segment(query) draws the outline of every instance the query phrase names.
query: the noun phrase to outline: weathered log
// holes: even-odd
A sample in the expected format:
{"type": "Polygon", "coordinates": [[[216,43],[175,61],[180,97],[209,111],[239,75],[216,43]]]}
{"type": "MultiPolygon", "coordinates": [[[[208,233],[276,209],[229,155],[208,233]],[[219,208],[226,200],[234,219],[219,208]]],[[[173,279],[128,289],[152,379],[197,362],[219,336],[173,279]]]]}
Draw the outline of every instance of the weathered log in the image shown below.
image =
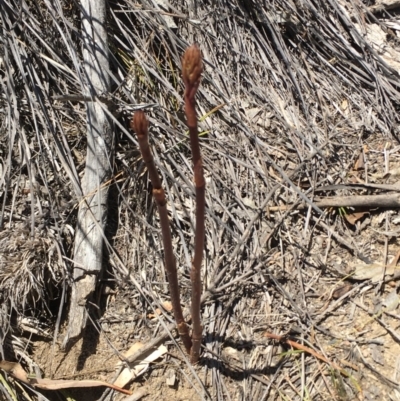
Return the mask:
{"type": "Polygon", "coordinates": [[[74,266],[67,334],[63,342],[63,348],[67,347],[71,341],[79,337],[87,322],[87,306],[94,292],[98,278],[102,268],[104,231],[107,215],[108,186],[104,184],[110,179],[112,168],[112,123],[104,110],[105,106],[99,103],[98,97],[109,91],[110,82],[106,24],[106,8],[104,0],[81,0],[82,34],[84,69],[84,75],[82,84],[84,95],[92,98],[93,102],[87,102],[87,150],[85,171],[82,184],[82,188],[84,196],[80,203],[74,243],[74,266]]]}

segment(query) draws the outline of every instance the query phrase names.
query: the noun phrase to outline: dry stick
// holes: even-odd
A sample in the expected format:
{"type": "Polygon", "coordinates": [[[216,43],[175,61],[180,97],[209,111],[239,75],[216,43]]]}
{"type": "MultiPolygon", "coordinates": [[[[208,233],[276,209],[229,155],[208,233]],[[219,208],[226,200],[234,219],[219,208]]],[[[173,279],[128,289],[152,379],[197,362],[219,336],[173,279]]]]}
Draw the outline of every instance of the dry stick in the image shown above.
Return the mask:
{"type": "Polygon", "coordinates": [[[192,322],[192,347],[190,355],[192,364],[198,363],[202,338],[202,331],[200,311],[201,303],[201,291],[202,287],[201,278],[201,267],[203,255],[205,230],[205,183],[199,142],[197,120],[195,105],[195,96],[200,83],[201,74],[203,70],[203,64],[200,50],[196,45],[192,45],[186,50],[182,59],[182,74],[185,86],[184,101],[185,99],[185,111],[189,130],[194,169],[194,178],[196,194],[196,216],[195,239],[195,248],[191,272],[192,294],[191,300],[192,302],[191,308],[192,322]]]}
{"type": "Polygon", "coordinates": [[[191,346],[191,340],[189,335],[189,331],[184,319],[180,302],[180,295],[175,258],[173,251],[172,240],[166,203],[165,193],[162,187],[160,178],[158,174],[150,148],[148,138],[148,121],[143,111],[136,111],[131,121],[131,129],[135,131],[137,135],[140,149],[143,159],[146,165],[153,188],[153,195],[159,211],[160,221],[164,251],[165,265],[169,286],[174,315],[176,321],[178,332],[187,352],[190,352],[191,346]]]}
{"type": "MultiPolygon", "coordinates": [[[[320,208],[337,207],[352,207],[375,208],[377,207],[382,208],[400,208],[400,197],[399,193],[384,193],[386,194],[370,195],[361,195],[347,196],[329,197],[319,200],[314,200],[314,204],[320,208]]],[[[268,212],[285,211],[289,209],[294,205],[283,205],[281,206],[276,206],[268,207],[268,212]]],[[[303,204],[294,207],[297,210],[308,208],[310,206],[303,204]]]]}
{"type": "Polygon", "coordinates": [[[277,341],[284,342],[296,349],[304,351],[310,354],[316,358],[319,359],[328,364],[333,368],[337,370],[346,377],[350,377],[349,373],[336,364],[332,362],[326,357],[310,348],[283,336],[267,332],[263,334],[265,337],[277,340],[277,341]]]}

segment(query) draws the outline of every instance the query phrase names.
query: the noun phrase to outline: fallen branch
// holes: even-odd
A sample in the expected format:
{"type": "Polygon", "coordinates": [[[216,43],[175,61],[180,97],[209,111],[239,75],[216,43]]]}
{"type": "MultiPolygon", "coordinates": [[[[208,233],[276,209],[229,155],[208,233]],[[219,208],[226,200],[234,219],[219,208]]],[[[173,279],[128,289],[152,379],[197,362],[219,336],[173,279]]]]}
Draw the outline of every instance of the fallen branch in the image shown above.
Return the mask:
{"type": "MultiPolygon", "coordinates": [[[[343,196],[325,198],[320,200],[316,200],[314,203],[318,208],[341,207],[378,208],[400,208],[400,193],[385,193],[387,194],[371,195],[365,195],[343,196]]],[[[298,210],[302,210],[308,208],[309,206],[305,204],[300,204],[298,205],[292,205],[274,206],[266,208],[269,212],[284,211],[290,210],[292,208],[298,210]]]]}

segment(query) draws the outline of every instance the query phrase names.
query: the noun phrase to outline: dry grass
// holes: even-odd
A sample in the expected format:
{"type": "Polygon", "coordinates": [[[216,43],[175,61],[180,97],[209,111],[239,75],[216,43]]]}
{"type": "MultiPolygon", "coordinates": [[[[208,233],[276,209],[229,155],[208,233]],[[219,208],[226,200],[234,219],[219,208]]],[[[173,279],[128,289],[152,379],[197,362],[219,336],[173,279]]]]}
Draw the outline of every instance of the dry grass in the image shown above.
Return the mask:
{"type": "MultiPolygon", "coordinates": [[[[185,307],[190,305],[189,276],[193,246],[195,201],[187,127],[183,119],[183,86],[180,77],[180,59],[186,46],[197,41],[204,55],[205,71],[197,99],[206,184],[206,247],[203,276],[205,290],[212,289],[202,310],[205,339],[202,363],[194,371],[187,362],[179,365],[180,372],[203,399],[234,400],[344,400],[372,392],[363,369],[380,378],[382,399],[395,399],[395,381],[379,363],[366,359],[362,347],[380,337],[352,332],[364,315],[350,301],[367,294],[372,300],[374,287],[367,282],[355,283],[352,291],[335,302],[331,295],[342,282],[349,260],[385,258],[396,250],[396,237],[373,233],[395,231],[399,220],[398,211],[370,211],[362,224],[350,225],[335,211],[323,211],[312,202],[320,187],[350,183],[355,175],[360,183],[396,181],[399,125],[399,47],[394,20],[389,14],[371,14],[362,2],[320,1],[293,2],[277,0],[264,6],[260,0],[242,1],[189,2],[190,7],[173,0],[168,14],[149,1],[123,1],[109,2],[109,33],[114,92],[99,100],[113,108],[116,146],[110,204],[105,281],[115,289],[128,291],[145,314],[168,298],[158,219],[136,140],[127,129],[132,109],[145,107],[151,122],[150,139],[155,161],[160,170],[167,193],[172,232],[185,307]],[[298,358],[290,352],[278,359],[279,345],[265,338],[264,333],[289,334],[346,369],[351,377],[340,376],[326,364],[303,352],[298,358]],[[293,205],[288,211],[269,213],[268,206],[293,205]],[[353,170],[361,154],[364,171],[353,170]],[[303,211],[295,210],[300,201],[309,206],[303,211]],[[177,28],[166,25],[172,16],[177,28]],[[342,363],[360,366],[358,371],[342,363]]],[[[3,307],[0,332],[3,339],[16,315],[30,316],[50,322],[56,337],[65,305],[59,301],[70,284],[73,239],[85,153],[85,102],[61,100],[67,94],[80,96],[83,81],[80,48],[78,4],[67,2],[0,2],[0,86],[0,187],[1,193],[0,278],[3,307]]],[[[165,329],[138,318],[134,328],[137,337],[157,337],[165,329]]],[[[359,191],[352,188],[322,191],[323,195],[379,193],[370,188],[359,191]]],[[[391,291],[381,289],[381,298],[391,291]]]]}

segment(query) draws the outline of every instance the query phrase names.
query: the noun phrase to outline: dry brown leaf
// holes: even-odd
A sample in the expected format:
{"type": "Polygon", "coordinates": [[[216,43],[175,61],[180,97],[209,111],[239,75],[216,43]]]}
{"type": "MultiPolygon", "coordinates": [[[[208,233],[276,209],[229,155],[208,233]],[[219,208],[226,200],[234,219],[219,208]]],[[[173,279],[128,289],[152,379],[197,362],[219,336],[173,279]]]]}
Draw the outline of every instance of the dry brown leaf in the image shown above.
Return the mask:
{"type": "Polygon", "coordinates": [[[0,360],[0,369],[1,369],[8,373],[18,380],[19,380],[25,383],[29,383],[28,376],[28,375],[19,363],[2,360],[1,362],[0,360]]]}
{"type": "Polygon", "coordinates": [[[40,379],[33,379],[35,378],[29,380],[30,384],[36,388],[47,390],[56,390],[68,388],[77,388],[96,387],[105,386],[125,394],[131,395],[133,391],[124,389],[113,384],[108,383],[103,381],[95,380],[62,380],[40,379]]]}
{"type": "Polygon", "coordinates": [[[345,283],[333,291],[332,296],[333,299],[338,299],[340,298],[352,289],[354,287],[349,283],[345,283]]]}
{"type": "Polygon", "coordinates": [[[344,216],[346,220],[349,224],[355,225],[358,220],[359,220],[367,214],[370,212],[356,212],[349,214],[345,214],[344,216]]]}
{"type": "Polygon", "coordinates": [[[356,171],[365,169],[364,156],[363,152],[361,152],[354,166],[354,170],[356,171]]]}
{"type": "Polygon", "coordinates": [[[80,388],[105,386],[125,394],[131,395],[132,391],[124,389],[113,384],[97,380],[63,380],[41,379],[29,376],[19,363],[4,361],[0,361],[0,368],[8,373],[16,379],[32,386],[35,388],[47,390],[57,390],[69,388],[80,388]]]}

